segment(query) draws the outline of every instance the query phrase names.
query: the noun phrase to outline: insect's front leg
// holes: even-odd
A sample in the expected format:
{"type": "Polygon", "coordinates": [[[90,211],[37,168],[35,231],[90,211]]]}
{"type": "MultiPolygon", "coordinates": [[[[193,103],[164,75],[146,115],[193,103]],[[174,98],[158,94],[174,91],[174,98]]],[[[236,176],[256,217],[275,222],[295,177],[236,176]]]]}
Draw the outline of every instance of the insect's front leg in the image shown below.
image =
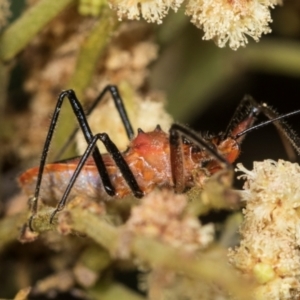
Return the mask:
{"type": "Polygon", "coordinates": [[[197,133],[191,129],[185,126],[178,124],[173,124],[169,130],[170,134],[170,154],[171,166],[172,174],[176,192],[181,193],[184,191],[186,186],[185,179],[183,144],[183,138],[185,138],[191,142],[200,149],[204,149],[208,153],[217,161],[218,161],[223,168],[232,168],[231,164],[220,154],[218,152],[213,145],[203,138],[197,133]]]}
{"type": "Polygon", "coordinates": [[[221,139],[224,140],[230,137],[236,140],[240,144],[241,144],[247,133],[257,129],[270,123],[274,124],[277,129],[282,140],[284,146],[288,155],[291,160],[295,160],[295,151],[300,155],[300,139],[296,133],[284,120],[286,118],[292,115],[298,114],[300,112],[299,110],[291,113],[285,114],[280,116],[277,112],[265,103],[261,104],[255,101],[252,97],[247,95],[242,100],[238,106],[226,130],[223,134],[221,139]],[[254,125],[256,121],[259,114],[262,114],[270,120],[254,125]]]}
{"type": "MultiPolygon", "coordinates": [[[[117,111],[120,117],[126,132],[127,136],[129,140],[132,140],[134,136],[134,131],[126,110],[124,105],[124,101],[120,95],[118,88],[114,85],[107,85],[99,95],[98,95],[89,108],[86,113],[86,115],[90,115],[94,110],[98,104],[104,100],[107,93],[110,93],[111,96],[115,105],[117,111]]],[[[78,131],[78,127],[77,129],[76,127],[70,135],[67,141],[60,150],[56,156],[56,160],[59,160],[62,155],[72,142],[73,142],[78,131]]]]}

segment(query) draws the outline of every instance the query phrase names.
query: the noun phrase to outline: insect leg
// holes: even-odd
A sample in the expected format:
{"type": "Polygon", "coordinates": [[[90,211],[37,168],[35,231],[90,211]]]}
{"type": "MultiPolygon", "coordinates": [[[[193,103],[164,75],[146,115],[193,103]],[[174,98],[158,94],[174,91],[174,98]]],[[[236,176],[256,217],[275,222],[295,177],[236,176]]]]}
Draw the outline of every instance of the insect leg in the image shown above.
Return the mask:
{"type": "Polygon", "coordinates": [[[261,112],[270,120],[262,122],[247,129],[237,134],[237,139],[252,131],[269,124],[273,123],[277,130],[288,155],[291,160],[295,160],[295,151],[300,155],[300,139],[297,134],[284,119],[293,115],[299,114],[300,110],[299,110],[282,115],[279,115],[276,111],[263,102],[260,106],[261,112]]]}
{"type": "Polygon", "coordinates": [[[179,193],[183,192],[185,187],[184,169],[183,154],[182,143],[182,139],[185,138],[192,142],[201,149],[205,148],[205,150],[209,153],[216,159],[225,167],[231,169],[232,167],[230,163],[221,155],[218,152],[213,145],[209,143],[205,140],[197,133],[191,129],[183,125],[177,124],[173,124],[169,130],[170,134],[170,147],[171,167],[173,179],[175,186],[175,191],[179,193]]]}
{"type": "Polygon", "coordinates": [[[123,100],[120,95],[117,87],[113,85],[107,85],[98,97],[97,97],[92,105],[89,109],[87,113],[89,115],[103,98],[106,93],[106,92],[110,92],[111,95],[115,104],[117,110],[119,114],[127,134],[129,140],[133,139],[134,135],[134,132],[130,121],[127,114],[126,110],[124,106],[123,100]]]}
{"type": "MultiPolygon", "coordinates": [[[[52,117],[49,129],[44,146],[42,153],[37,180],[36,187],[32,203],[32,212],[34,216],[37,210],[38,199],[42,178],[45,165],[50,145],[52,139],[59,115],[63,101],[66,96],[71,105],[80,127],[84,135],[85,139],[88,144],[92,141],[93,135],[89,126],[85,115],[82,107],[73,90],[66,90],[61,93],[58,98],[54,113],[52,117]]],[[[93,152],[93,157],[95,161],[96,166],[100,175],[106,192],[111,196],[115,195],[115,190],[112,185],[99,150],[96,145],[93,152]]]]}
{"type": "Polygon", "coordinates": [[[96,148],[96,144],[99,139],[104,145],[116,164],[135,197],[140,198],[144,195],[127,163],[123,157],[121,153],[106,133],[99,133],[94,136],[88,145],[77,166],[59,203],[56,208],[52,214],[50,219],[50,223],[51,223],[56,213],[64,208],[68,197],[73,186],[85,163],[90,155],[96,148]]]}
{"type": "Polygon", "coordinates": [[[236,139],[240,144],[247,133],[270,123],[273,123],[276,128],[277,129],[282,140],[283,144],[290,159],[294,159],[295,155],[294,148],[299,155],[300,153],[300,139],[295,132],[283,119],[292,115],[299,113],[298,111],[281,116],[273,109],[265,103],[260,104],[256,102],[253,98],[247,95],[243,99],[240,103],[233,116],[225,132],[222,136],[222,139],[225,139],[230,136],[236,139]],[[256,117],[260,114],[262,114],[270,120],[253,126],[253,125],[256,120],[256,117]]]}
{"type": "MultiPolygon", "coordinates": [[[[259,115],[261,111],[261,107],[251,96],[247,95],[241,100],[241,101],[235,111],[227,127],[225,132],[222,135],[221,139],[224,140],[229,137],[235,137],[236,134],[241,131],[252,126],[256,120],[257,116],[259,115]]],[[[240,137],[238,141],[240,143],[241,143],[244,137],[240,137]]]]}
{"type": "MultiPolygon", "coordinates": [[[[88,110],[86,114],[87,115],[89,115],[101,101],[101,100],[105,99],[104,96],[108,91],[111,95],[117,110],[119,114],[125,129],[127,135],[130,141],[134,136],[134,133],[133,128],[127,114],[126,110],[124,106],[123,100],[120,95],[117,87],[113,85],[107,85],[103,90],[97,97],[93,102],[91,106],[88,110]]],[[[63,146],[58,153],[55,158],[55,160],[58,160],[66,150],[72,142],[74,139],[78,131],[78,128],[75,128],[69,137],[67,141],[63,146]]]]}

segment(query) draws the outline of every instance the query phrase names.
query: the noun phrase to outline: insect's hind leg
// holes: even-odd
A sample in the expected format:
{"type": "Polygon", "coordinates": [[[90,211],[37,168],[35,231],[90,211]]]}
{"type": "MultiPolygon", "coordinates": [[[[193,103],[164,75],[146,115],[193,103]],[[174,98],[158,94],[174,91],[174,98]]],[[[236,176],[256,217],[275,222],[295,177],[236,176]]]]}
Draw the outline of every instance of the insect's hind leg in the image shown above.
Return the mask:
{"type": "MultiPolygon", "coordinates": [[[[134,131],[131,123],[128,117],[123,101],[122,97],[121,97],[117,87],[113,85],[107,85],[103,90],[96,98],[93,102],[92,104],[87,111],[86,114],[87,115],[91,114],[92,112],[99,103],[105,98],[104,96],[108,93],[110,93],[114,102],[115,106],[120,117],[126,132],[128,139],[131,140],[134,136],[134,131]]],[[[58,160],[70,145],[73,141],[78,131],[78,128],[75,128],[65,143],[56,156],[55,160],[58,160]]]]}
{"type": "MultiPolygon", "coordinates": [[[[57,212],[62,210],[64,207],[71,190],[74,185],[76,180],[88,158],[94,150],[96,146],[97,141],[100,140],[104,145],[119,169],[124,178],[135,197],[140,198],[144,195],[143,191],[140,188],[135,178],[133,173],[130,169],[127,163],[123,157],[121,153],[106,133],[100,133],[95,135],[88,145],[77,166],[70,180],[62,198],[56,208],[52,214],[50,220],[50,224],[57,212]]],[[[99,174],[101,178],[101,174],[99,174]]]]}
{"type": "Polygon", "coordinates": [[[232,167],[230,163],[221,155],[217,151],[214,146],[204,139],[197,133],[191,129],[183,125],[179,124],[173,124],[169,130],[170,134],[170,153],[171,167],[173,179],[175,187],[175,191],[179,193],[183,192],[185,187],[184,167],[182,141],[183,137],[192,142],[201,149],[205,149],[209,153],[225,167],[231,169],[232,167]]]}
{"type": "Polygon", "coordinates": [[[94,101],[92,105],[89,109],[87,113],[89,115],[103,98],[104,98],[104,95],[108,92],[110,93],[112,97],[123,124],[126,131],[126,133],[130,141],[134,137],[134,133],[133,128],[129,119],[124,105],[123,100],[120,95],[117,87],[113,85],[107,85],[94,101]]]}
{"type": "MultiPolygon", "coordinates": [[[[57,123],[58,119],[64,99],[67,98],[70,103],[76,118],[82,131],[86,141],[89,144],[94,137],[90,128],[86,117],[83,109],[73,90],[66,90],[61,93],[58,98],[56,106],[51,120],[50,125],[43,149],[37,178],[36,186],[32,203],[32,215],[34,215],[37,210],[38,200],[43,173],[50,145],[57,123]]],[[[96,166],[100,175],[106,192],[111,196],[115,195],[115,190],[112,185],[99,150],[96,145],[93,152],[93,157],[95,161],[96,166]]]]}

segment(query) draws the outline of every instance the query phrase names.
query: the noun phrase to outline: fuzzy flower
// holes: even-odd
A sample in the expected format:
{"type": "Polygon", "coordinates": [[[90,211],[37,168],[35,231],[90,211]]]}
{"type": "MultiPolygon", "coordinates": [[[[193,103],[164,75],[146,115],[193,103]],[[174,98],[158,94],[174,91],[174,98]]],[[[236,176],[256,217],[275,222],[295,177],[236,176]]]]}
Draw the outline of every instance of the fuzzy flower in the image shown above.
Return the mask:
{"type": "Polygon", "coordinates": [[[157,239],[176,248],[180,248],[189,253],[205,248],[212,242],[214,230],[212,223],[202,227],[197,218],[184,212],[188,203],[186,195],[177,195],[172,192],[167,190],[162,191],[154,191],[142,199],[141,205],[133,208],[129,219],[125,225],[125,231],[126,231],[139,235],[157,239]]]}
{"type": "Polygon", "coordinates": [[[147,22],[155,22],[161,24],[163,19],[167,14],[170,8],[176,12],[180,6],[183,0],[141,0],[143,1],[137,0],[110,0],[109,4],[111,8],[116,10],[120,21],[125,17],[129,19],[135,19],[139,20],[141,15],[147,22]]]}
{"type": "Polygon", "coordinates": [[[268,160],[254,163],[253,171],[246,170],[240,163],[237,170],[246,173],[241,176],[247,180],[244,187],[243,198],[246,202],[246,207],[243,212],[244,216],[244,221],[240,230],[242,238],[239,248],[229,250],[229,259],[232,264],[243,273],[254,277],[259,284],[255,292],[255,299],[272,299],[276,300],[295,299],[299,299],[300,295],[300,220],[299,216],[300,204],[300,165],[280,160],[277,162],[268,160]]]}
{"type": "Polygon", "coordinates": [[[208,40],[213,39],[219,47],[223,47],[228,43],[230,48],[235,50],[241,46],[245,46],[248,42],[247,36],[251,36],[257,42],[263,33],[264,34],[271,32],[271,30],[268,25],[272,20],[270,14],[270,8],[273,8],[279,2],[275,0],[190,0],[187,5],[186,14],[192,17],[192,22],[198,27],[203,29],[205,33],[203,39],[208,40]]]}
{"type": "MultiPolygon", "coordinates": [[[[275,5],[281,4],[281,0],[187,0],[186,9],[186,14],[192,17],[192,22],[198,27],[203,29],[204,33],[203,40],[208,40],[213,39],[219,47],[223,47],[228,43],[230,48],[235,50],[242,46],[245,46],[248,42],[248,36],[252,37],[255,41],[259,41],[261,35],[271,32],[269,25],[272,21],[270,13],[270,9],[275,7],[275,5]]],[[[140,16],[149,22],[155,22],[160,24],[168,12],[171,7],[176,12],[184,0],[110,0],[110,7],[116,10],[120,21],[125,17],[129,19],[140,19],[140,16]]]]}

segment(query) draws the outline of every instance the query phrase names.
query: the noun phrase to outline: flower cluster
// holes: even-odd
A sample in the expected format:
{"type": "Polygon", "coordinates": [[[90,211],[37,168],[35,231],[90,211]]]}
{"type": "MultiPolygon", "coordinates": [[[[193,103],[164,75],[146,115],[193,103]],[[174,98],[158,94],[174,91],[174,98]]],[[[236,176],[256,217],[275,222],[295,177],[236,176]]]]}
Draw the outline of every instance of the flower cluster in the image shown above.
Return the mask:
{"type": "MultiPolygon", "coordinates": [[[[132,22],[129,24],[122,24],[119,29],[110,46],[106,51],[105,59],[94,76],[92,85],[87,92],[88,99],[95,99],[107,84],[116,84],[124,101],[128,116],[136,133],[137,128],[141,128],[145,131],[152,131],[158,123],[163,130],[167,131],[172,123],[172,119],[165,109],[165,96],[160,92],[156,90],[152,90],[145,87],[149,73],[148,66],[157,58],[158,52],[158,46],[152,41],[146,28],[137,22],[132,22]]],[[[125,150],[128,145],[128,138],[123,124],[110,95],[106,95],[107,99],[94,109],[93,113],[89,116],[89,124],[93,132],[106,132],[114,142],[120,150],[125,150]]],[[[77,138],[77,146],[79,153],[83,153],[87,145],[81,133],[77,138]]],[[[100,150],[106,152],[106,147],[99,145],[100,150]]]]}
{"type": "Polygon", "coordinates": [[[246,178],[245,189],[243,193],[243,198],[246,202],[246,207],[243,212],[244,214],[244,222],[240,231],[242,238],[240,246],[229,251],[229,259],[232,264],[243,273],[254,277],[259,284],[255,291],[255,299],[299,299],[300,293],[300,252],[299,248],[300,240],[300,221],[299,217],[300,199],[300,168],[298,164],[294,164],[280,160],[276,162],[269,160],[262,162],[255,162],[253,171],[246,170],[242,165],[238,165],[238,170],[246,174],[241,176],[246,178]]]}
{"type": "MultiPolygon", "coordinates": [[[[186,9],[186,14],[192,17],[191,21],[198,27],[204,29],[204,35],[203,39],[208,40],[213,39],[219,47],[223,47],[228,43],[231,48],[235,50],[241,46],[245,46],[248,41],[247,36],[251,37],[257,42],[262,35],[271,31],[268,24],[272,21],[270,14],[270,8],[274,8],[275,5],[280,4],[280,0],[187,0],[186,9]]],[[[166,15],[170,8],[176,12],[184,0],[110,0],[110,6],[117,11],[118,16],[120,20],[125,17],[129,19],[139,19],[141,15],[146,21],[151,22],[162,23],[162,20],[166,15]]]]}
{"type": "MultiPolygon", "coordinates": [[[[155,240],[180,251],[182,255],[182,259],[198,255],[200,251],[205,249],[210,245],[214,238],[214,228],[212,224],[202,226],[197,218],[186,211],[188,202],[187,196],[182,194],[176,194],[172,191],[168,190],[155,190],[148,195],[141,199],[140,205],[132,208],[130,217],[124,225],[122,229],[122,237],[118,252],[117,257],[128,258],[132,237],[143,237],[155,240]]],[[[149,265],[145,260],[135,259],[139,266],[140,270],[144,272],[140,279],[140,288],[148,291],[148,299],[152,300],[157,299],[176,299],[182,298],[192,299],[191,295],[195,296],[195,293],[203,296],[204,291],[200,282],[181,274],[167,268],[162,265],[149,265]]],[[[211,293],[211,288],[205,290],[205,295],[211,293]]]]}
{"type": "Polygon", "coordinates": [[[139,19],[141,15],[146,21],[161,24],[163,19],[167,14],[170,8],[176,12],[184,0],[162,0],[152,1],[154,0],[146,1],[140,1],[124,0],[116,1],[114,0],[110,2],[111,8],[117,10],[118,16],[121,21],[125,16],[129,19],[139,19]]]}
{"type": "Polygon", "coordinates": [[[266,34],[272,31],[267,24],[272,21],[269,8],[277,4],[270,1],[261,1],[253,0],[249,1],[241,0],[236,1],[220,0],[216,1],[212,0],[190,0],[187,6],[187,14],[192,17],[192,22],[198,27],[203,29],[205,33],[203,39],[208,40],[213,38],[219,47],[224,47],[228,43],[231,48],[235,50],[239,47],[248,44],[247,36],[251,36],[256,41],[258,41],[262,34],[266,34]]]}
{"type": "Polygon", "coordinates": [[[124,230],[136,235],[145,236],[157,239],[167,244],[176,248],[180,248],[188,253],[193,253],[208,246],[213,241],[214,235],[214,229],[211,223],[201,227],[201,225],[197,218],[185,212],[188,201],[186,195],[179,195],[167,190],[155,191],[142,199],[141,205],[133,208],[129,219],[125,225],[124,230]]]}

